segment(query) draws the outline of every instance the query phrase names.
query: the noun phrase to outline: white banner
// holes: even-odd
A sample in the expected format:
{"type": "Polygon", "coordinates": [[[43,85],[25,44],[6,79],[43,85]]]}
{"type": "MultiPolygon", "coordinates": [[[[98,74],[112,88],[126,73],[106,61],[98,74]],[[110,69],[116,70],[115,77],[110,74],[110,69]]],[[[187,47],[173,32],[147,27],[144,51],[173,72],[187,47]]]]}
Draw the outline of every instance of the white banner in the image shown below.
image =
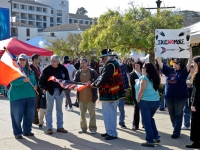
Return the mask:
{"type": "Polygon", "coordinates": [[[190,30],[188,29],[156,29],[155,32],[155,46],[156,50],[155,55],[156,57],[171,58],[189,58],[189,52],[187,49],[189,48],[190,44],[190,30]]]}

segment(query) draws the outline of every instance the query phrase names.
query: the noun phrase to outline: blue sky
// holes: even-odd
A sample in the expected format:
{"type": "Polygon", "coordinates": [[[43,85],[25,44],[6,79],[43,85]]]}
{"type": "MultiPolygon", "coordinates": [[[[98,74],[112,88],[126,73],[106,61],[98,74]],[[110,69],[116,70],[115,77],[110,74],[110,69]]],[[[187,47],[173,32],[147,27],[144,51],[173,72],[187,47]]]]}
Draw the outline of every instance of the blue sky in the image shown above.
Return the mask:
{"type": "MultiPolygon", "coordinates": [[[[71,13],[75,13],[77,9],[77,8],[81,7],[85,7],[85,8],[88,12],[87,16],[88,15],[90,17],[98,17],[102,14],[106,12],[108,8],[112,9],[116,9],[120,6],[120,10],[124,10],[128,8],[130,5],[127,4],[131,1],[129,0],[69,0],[69,12],[71,13]]],[[[189,10],[200,11],[200,6],[199,8],[200,0],[162,0],[162,2],[161,7],[166,6],[174,6],[177,8],[175,9],[185,10],[189,10]]],[[[137,6],[152,7],[156,7],[156,3],[154,2],[157,0],[134,0],[135,5],[137,6]]]]}

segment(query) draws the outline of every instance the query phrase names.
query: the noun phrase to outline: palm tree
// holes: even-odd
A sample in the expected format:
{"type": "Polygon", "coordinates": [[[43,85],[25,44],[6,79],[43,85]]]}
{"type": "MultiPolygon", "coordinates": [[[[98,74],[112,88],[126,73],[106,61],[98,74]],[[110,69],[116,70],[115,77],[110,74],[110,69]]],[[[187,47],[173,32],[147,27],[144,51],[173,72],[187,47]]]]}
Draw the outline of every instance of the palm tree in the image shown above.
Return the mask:
{"type": "Polygon", "coordinates": [[[83,7],[81,7],[77,9],[76,14],[80,14],[85,15],[89,12],[83,7]]]}

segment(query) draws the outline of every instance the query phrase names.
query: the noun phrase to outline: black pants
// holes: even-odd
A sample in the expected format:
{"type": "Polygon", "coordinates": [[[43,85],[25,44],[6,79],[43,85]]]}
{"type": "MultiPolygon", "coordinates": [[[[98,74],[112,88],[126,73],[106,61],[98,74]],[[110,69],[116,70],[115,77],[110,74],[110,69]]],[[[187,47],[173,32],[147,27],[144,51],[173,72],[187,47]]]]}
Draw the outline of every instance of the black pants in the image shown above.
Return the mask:
{"type": "Polygon", "coordinates": [[[195,112],[192,112],[191,125],[190,140],[194,142],[200,142],[200,103],[199,101],[196,107],[195,106],[196,110],[195,112]]]}
{"type": "Polygon", "coordinates": [[[140,111],[139,107],[137,103],[137,101],[134,97],[133,99],[134,103],[134,109],[133,122],[133,128],[139,128],[140,116],[140,111]]]}

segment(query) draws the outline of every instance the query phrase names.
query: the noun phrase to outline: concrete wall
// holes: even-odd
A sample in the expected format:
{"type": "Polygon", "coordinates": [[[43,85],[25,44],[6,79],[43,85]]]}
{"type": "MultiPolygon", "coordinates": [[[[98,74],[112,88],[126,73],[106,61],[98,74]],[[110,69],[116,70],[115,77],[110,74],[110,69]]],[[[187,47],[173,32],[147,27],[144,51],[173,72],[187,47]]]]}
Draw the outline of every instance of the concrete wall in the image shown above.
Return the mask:
{"type": "Polygon", "coordinates": [[[66,40],[67,36],[71,33],[73,34],[77,34],[81,32],[77,31],[53,31],[55,32],[51,31],[53,32],[38,32],[38,36],[39,36],[44,39],[48,41],[51,40],[56,40],[61,39],[66,40]],[[53,33],[54,33],[55,37],[51,37],[50,34],[53,33]]]}
{"type": "Polygon", "coordinates": [[[19,27],[18,25],[17,29],[18,27],[18,35],[17,39],[21,40],[22,41],[27,41],[27,39],[30,39],[35,37],[38,36],[38,29],[37,28],[23,27],[19,27]],[[27,36],[27,31],[25,30],[30,29],[30,36],[27,36]]]}

